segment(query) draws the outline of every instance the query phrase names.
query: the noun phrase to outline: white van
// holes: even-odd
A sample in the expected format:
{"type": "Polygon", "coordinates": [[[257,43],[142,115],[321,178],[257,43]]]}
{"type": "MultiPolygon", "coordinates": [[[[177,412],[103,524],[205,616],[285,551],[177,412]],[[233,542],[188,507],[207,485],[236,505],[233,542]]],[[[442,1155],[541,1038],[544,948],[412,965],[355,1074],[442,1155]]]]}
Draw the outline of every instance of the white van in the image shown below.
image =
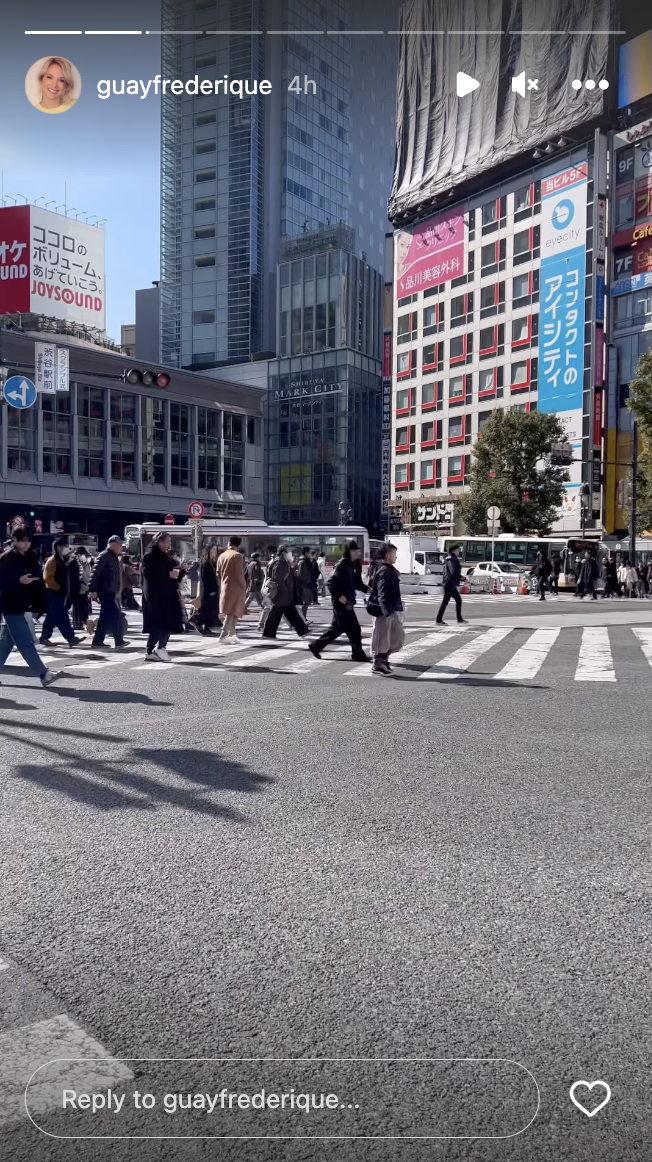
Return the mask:
{"type": "Polygon", "coordinates": [[[387,535],[386,540],[397,547],[397,556],[396,567],[400,573],[432,577],[435,583],[441,582],[443,578],[443,566],[444,556],[441,551],[438,538],[403,533],[387,535]]]}

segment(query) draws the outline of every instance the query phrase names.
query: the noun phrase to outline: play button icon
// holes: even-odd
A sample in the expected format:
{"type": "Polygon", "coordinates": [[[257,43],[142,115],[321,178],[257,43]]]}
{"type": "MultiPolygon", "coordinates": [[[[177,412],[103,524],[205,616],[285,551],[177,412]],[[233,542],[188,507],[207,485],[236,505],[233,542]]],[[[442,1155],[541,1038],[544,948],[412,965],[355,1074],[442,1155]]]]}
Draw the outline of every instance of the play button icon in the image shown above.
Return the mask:
{"type": "Polygon", "coordinates": [[[456,73],[456,92],[458,97],[463,97],[473,92],[480,86],[480,82],[476,79],[463,72],[456,73]]]}

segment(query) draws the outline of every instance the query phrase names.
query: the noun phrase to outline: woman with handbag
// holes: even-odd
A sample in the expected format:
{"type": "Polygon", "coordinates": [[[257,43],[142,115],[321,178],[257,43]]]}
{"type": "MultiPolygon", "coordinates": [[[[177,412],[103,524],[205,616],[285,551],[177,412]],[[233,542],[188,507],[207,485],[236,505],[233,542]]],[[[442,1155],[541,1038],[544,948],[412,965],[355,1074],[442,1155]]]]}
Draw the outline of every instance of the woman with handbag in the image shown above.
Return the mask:
{"type": "Polygon", "coordinates": [[[390,544],[385,544],[380,551],[380,561],[374,575],[371,592],[367,605],[368,613],[375,618],[371,647],[373,658],[372,673],[384,676],[390,675],[389,655],[402,649],[405,642],[405,632],[403,628],[403,608],[400,589],[400,575],[394,566],[397,555],[396,547],[390,544]]]}

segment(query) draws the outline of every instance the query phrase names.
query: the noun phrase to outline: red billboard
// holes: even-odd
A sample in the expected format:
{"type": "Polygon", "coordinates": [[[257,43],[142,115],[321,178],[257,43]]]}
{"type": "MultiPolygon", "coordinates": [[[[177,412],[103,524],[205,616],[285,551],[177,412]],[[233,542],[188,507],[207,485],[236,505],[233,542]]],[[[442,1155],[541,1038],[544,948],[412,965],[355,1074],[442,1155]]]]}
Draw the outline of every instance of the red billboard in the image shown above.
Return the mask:
{"type": "Polygon", "coordinates": [[[383,379],[391,379],[392,373],[392,337],[391,333],[386,333],[384,336],[383,359],[383,379]]]}
{"type": "Polygon", "coordinates": [[[0,210],[0,315],[7,313],[30,312],[30,206],[4,208],[0,210]]]}
{"type": "Polygon", "coordinates": [[[394,238],[395,250],[395,297],[400,298],[459,277],[465,272],[465,219],[463,211],[456,214],[432,218],[412,228],[397,231],[394,238]]]}

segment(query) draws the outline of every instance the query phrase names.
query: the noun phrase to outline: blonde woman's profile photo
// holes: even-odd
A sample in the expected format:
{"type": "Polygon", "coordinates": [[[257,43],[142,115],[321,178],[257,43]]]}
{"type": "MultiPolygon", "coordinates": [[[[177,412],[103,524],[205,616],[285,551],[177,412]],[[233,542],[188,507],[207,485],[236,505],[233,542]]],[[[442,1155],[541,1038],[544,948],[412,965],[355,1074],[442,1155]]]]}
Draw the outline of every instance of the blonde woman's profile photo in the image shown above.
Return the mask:
{"type": "Polygon", "coordinates": [[[56,114],[68,111],[74,106],[81,92],[81,78],[78,70],[69,60],[61,56],[48,56],[37,61],[29,68],[25,80],[26,96],[32,105],[41,112],[48,114],[56,114]]]}

